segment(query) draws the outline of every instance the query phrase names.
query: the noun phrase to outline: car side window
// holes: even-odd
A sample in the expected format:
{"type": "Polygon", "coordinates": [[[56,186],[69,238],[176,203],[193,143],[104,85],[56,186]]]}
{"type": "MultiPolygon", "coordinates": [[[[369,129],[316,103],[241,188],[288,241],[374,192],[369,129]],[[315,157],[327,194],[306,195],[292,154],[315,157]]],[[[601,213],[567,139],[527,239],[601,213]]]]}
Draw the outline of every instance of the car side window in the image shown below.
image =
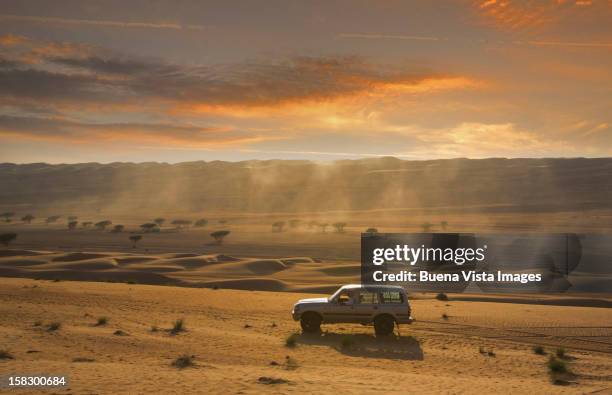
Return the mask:
{"type": "Polygon", "coordinates": [[[404,302],[403,294],[401,292],[397,291],[389,291],[385,292],[381,292],[381,295],[382,303],[387,304],[400,304],[404,302]]]}
{"type": "Polygon", "coordinates": [[[379,302],[377,293],[373,292],[362,291],[359,295],[359,304],[378,304],[379,302]]]}
{"type": "Polygon", "coordinates": [[[344,292],[339,295],[337,300],[339,304],[343,304],[344,305],[348,304],[352,304],[352,297],[350,293],[348,292],[344,292]]]}

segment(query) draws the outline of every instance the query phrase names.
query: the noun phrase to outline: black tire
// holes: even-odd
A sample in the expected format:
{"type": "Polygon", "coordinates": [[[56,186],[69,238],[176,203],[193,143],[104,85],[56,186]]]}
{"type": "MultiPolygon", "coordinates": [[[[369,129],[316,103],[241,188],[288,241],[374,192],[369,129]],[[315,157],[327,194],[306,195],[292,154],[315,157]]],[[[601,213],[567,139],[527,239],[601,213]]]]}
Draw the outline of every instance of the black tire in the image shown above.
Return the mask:
{"type": "Polygon", "coordinates": [[[305,312],[301,317],[300,322],[302,330],[307,333],[315,333],[320,332],[321,318],[318,314],[309,312],[305,312]]]}
{"type": "Polygon", "coordinates": [[[395,322],[393,317],[386,315],[376,317],[374,321],[374,325],[376,336],[387,336],[392,334],[394,329],[395,322]]]}

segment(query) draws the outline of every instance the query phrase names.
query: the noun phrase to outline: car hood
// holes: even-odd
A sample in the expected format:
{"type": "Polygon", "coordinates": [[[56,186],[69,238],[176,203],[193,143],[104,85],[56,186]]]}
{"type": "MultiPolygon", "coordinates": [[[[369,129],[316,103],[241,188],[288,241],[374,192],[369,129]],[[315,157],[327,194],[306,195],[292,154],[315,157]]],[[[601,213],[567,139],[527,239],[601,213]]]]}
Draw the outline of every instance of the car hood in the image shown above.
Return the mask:
{"type": "Polygon", "coordinates": [[[328,303],[328,299],[326,298],[309,298],[307,299],[303,299],[299,300],[296,304],[300,304],[319,303],[328,303]]]}

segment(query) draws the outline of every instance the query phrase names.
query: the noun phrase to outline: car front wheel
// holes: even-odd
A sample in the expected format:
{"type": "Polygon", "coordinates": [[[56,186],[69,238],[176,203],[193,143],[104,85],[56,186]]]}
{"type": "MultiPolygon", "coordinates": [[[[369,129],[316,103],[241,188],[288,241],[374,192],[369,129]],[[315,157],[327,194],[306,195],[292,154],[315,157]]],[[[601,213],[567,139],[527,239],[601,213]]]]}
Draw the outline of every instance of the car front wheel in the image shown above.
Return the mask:
{"type": "Polygon", "coordinates": [[[313,313],[304,313],[300,319],[300,323],[303,331],[309,333],[315,333],[320,331],[321,319],[317,314],[313,313]]]}
{"type": "Polygon", "coordinates": [[[384,315],[386,316],[379,316],[374,320],[374,324],[375,332],[377,336],[387,336],[393,333],[394,325],[394,320],[392,317],[384,315]]]}

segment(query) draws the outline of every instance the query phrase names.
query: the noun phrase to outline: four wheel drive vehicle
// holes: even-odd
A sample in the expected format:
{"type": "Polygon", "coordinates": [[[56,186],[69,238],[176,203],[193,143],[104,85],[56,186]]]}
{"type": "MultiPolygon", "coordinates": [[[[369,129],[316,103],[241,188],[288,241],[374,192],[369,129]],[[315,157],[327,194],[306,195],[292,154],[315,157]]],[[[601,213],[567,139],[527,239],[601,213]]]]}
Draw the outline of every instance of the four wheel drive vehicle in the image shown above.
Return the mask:
{"type": "Polygon", "coordinates": [[[344,285],[329,298],[316,298],[299,300],[293,307],[292,316],[295,321],[299,320],[304,332],[319,332],[321,323],[349,323],[374,324],[376,335],[388,335],[392,333],[395,324],[408,324],[412,323],[411,311],[405,290],[401,286],[379,285],[356,285],[344,285]]]}

